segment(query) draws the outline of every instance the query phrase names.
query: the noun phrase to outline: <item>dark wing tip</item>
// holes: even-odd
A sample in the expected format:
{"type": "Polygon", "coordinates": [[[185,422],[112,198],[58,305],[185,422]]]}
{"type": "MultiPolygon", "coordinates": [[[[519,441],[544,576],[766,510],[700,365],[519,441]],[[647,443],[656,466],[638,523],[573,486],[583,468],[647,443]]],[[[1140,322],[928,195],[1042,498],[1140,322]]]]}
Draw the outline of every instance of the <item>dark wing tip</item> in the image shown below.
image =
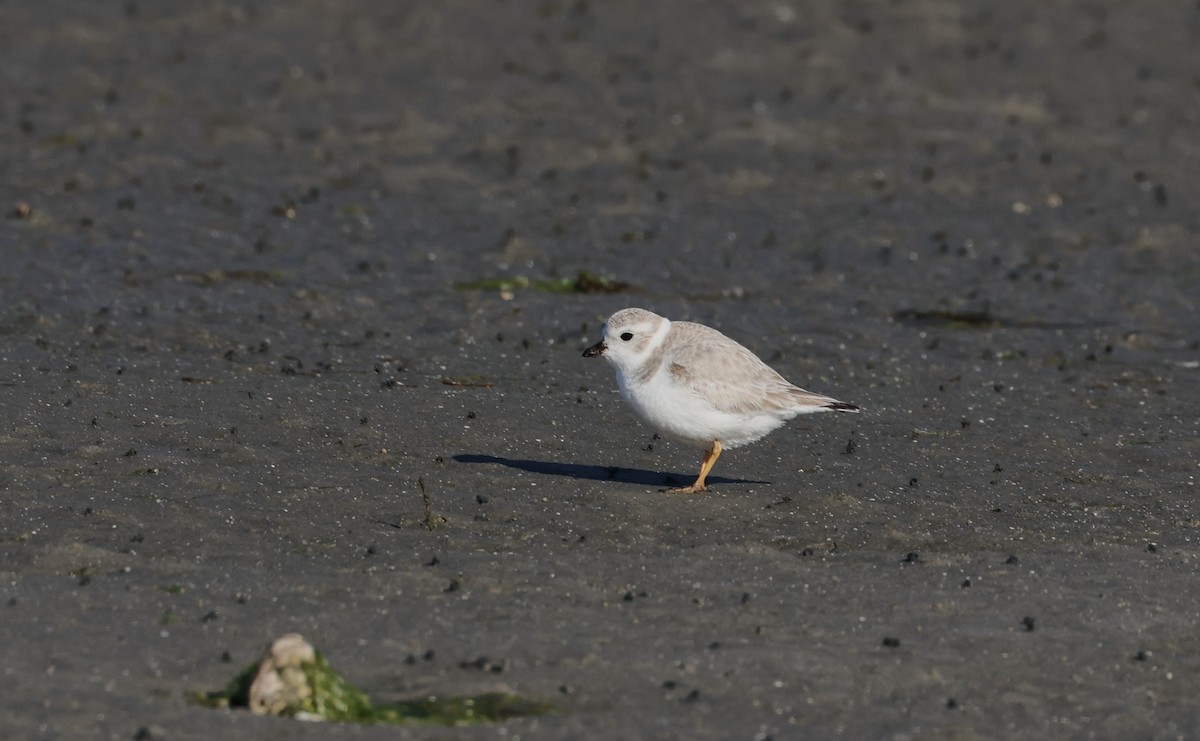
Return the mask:
{"type": "Polygon", "coordinates": [[[845,412],[852,412],[856,413],[860,411],[859,407],[853,404],[842,402],[833,402],[826,405],[826,408],[834,411],[845,412]]]}

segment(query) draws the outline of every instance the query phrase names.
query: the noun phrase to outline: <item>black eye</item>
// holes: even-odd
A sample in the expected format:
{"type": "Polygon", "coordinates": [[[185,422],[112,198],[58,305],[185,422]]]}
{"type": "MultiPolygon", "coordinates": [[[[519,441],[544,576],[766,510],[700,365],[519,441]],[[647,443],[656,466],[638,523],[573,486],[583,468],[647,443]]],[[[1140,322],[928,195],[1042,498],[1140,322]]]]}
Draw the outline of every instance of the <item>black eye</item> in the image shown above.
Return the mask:
{"type": "Polygon", "coordinates": [[[628,341],[633,338],[633,334],[628,332],[620,334],[620,339],[623,341],[628,341]]]}

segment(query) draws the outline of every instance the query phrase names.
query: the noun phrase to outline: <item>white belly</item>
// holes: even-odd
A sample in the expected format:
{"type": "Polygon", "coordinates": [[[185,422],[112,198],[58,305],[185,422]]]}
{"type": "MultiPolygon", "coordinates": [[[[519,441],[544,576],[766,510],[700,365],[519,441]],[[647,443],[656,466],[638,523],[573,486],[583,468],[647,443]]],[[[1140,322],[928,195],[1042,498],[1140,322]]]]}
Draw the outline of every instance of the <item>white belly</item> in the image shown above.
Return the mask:
{"type": "Polygon", "coordinates": [[[635,386],[629,384],[623,374],[618,372],[617,380],[622,395],[646,423],[665,435],[696,446],[707,447],[717,439],[726,450],[754,442],[779,427],[787,420],[796,416],[796,412],[762,412],[742,415],[723,412],[685,386],[676,382],[667,372],[661,371],[645,383],[635,386]]]}

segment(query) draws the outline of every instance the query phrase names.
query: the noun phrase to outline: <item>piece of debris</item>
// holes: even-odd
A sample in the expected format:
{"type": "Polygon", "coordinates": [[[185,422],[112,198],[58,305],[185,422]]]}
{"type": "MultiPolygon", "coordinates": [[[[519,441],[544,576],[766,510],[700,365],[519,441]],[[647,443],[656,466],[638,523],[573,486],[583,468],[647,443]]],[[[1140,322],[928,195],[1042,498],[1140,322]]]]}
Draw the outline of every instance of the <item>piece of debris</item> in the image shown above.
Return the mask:
{"type": "Polygon", "coordinates": [[[492,388],[495,384],[485,376],[479,375],[468,375],[466,376],[446,376],[442,378],[442,383],[449,386],[479,388],[492,388]]]}
{"type": "Polygon", "coordinates": [[[503,693],[491,693],[442,699],[432,696],[423,699],[387,705],[374,705],[366,694],[333,670],[319,652],[301,636],[293,633],[282,636],[271,644],[260,661],[245,668],[220,692],[197,694],[193,699],[211,707],[249,708],[254,714],[275,715],[312,721],[375,723],[424,723],[448,725],[461,725],[500,721],[516,717],[547,714],[556,711],[552,705],[503,693]]]}

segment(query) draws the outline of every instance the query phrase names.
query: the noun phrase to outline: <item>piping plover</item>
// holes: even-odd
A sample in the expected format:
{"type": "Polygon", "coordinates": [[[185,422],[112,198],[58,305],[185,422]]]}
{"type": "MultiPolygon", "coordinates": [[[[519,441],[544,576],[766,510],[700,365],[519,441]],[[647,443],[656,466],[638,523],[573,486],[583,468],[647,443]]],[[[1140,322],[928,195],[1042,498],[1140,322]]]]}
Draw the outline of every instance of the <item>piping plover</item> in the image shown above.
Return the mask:
{"type": "Polygon", "coordinates": [[[614,367],[620,392],[644,421],[669,437],[705,448],[699,476],[692,485],[668,490],[683,493],[706,491],[705,480],[722,451],[755,442],[799,414],[827,411],[858,412],[859,407],[796,387],[742,345],[710,327],[690,322],[674,322],[642,308],[627,308],[614,313],[605,323],[603,339],[583,352],[584,357],[602,356],[614,367]]]}

